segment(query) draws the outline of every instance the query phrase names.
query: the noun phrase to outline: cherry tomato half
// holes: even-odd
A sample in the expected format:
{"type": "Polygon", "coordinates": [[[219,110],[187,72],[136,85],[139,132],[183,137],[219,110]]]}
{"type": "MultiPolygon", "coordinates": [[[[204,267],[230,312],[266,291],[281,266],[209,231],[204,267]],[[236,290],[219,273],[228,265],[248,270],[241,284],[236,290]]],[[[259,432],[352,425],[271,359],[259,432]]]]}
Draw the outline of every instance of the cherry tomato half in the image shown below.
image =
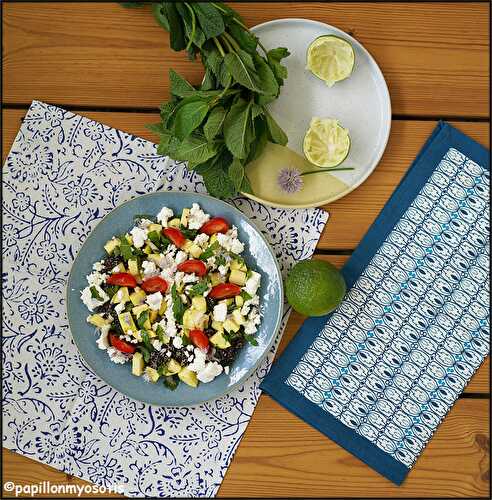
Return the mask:
{"type": "Polygon", "coordinates": [[[200,233],[204,233],[210,235],[217,233],[225,233],[229,230],[230,226],[227,220],[221,217],[216,217],[211,219],[207,222],[203,224],[199,230],[200,233]]]}
{"type": "Polygon", "coordinates": [[[167,291],[168,287],[168,283],[162,277],[158,276],[153,276],[155,277],[148,278],[143,281],[140,287],[146,292],[154,293],[155,292],[161,292],[163,293],[167,291]]]}
{"type": "Polygon", "coordinates": [[[136,350],[136,346],[124,340],[119,338],[115,333],[111,332],[110,331],[109,336],[110,344],[114,347],[119,351],[126,354],[131,354],[135,352],[136,350]]]}
{"type": "Polygon", "coordinates": [[[179,229],[171,227],[167,228],[162,229],[162,233],[177,247],[180,248],[185,244],[186,240],[185,236],[182,233],[179,229]]]}
{"type": "Polygon", "coordinates": [[[234,297],[241,293],[241,288],[237,285],[230,283],[222,283],[213,287],[210,292],[208,296],[214,299],[224,299],[234,297]]]}
{"type": "Polygon", "coordinates": [[[189,337],[192,343],[197,347],[203,350],[208,351],[209,347],[209,340],[207,336],[204,332],[203,330],[196,329],[189,331],[189,337]]]}
{"type": "Polygon", "coordinates": [[[138,284],[134,276],[128,273],[116,273],[111,275],[107,278],[106,283],[110,285],[115,285],[129,287],[134,287],[138,284]]]}
{"type": "Polygon", "coordinates": [[[187,273],[194,273],[198,276],[202,277],[207,273],[207,269],[205,263],[200,260],[192,259],[184,262],[178,265],[177,270],[187,273]]]}

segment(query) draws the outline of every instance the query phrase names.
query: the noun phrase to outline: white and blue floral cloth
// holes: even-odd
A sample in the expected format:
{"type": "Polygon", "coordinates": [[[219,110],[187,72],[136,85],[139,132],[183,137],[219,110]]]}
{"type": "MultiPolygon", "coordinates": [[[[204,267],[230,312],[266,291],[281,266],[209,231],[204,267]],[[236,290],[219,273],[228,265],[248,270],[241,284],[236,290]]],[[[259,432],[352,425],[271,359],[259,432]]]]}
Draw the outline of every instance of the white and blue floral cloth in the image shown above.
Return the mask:
{"type": "MultiPolygon", "coordinates": [[[[240,388],[221,398],[193,408],[160,408],[130,400],[101,381],[82,360],[71,338],[65,313],[65,285],[71,264],[84,239],[102,217],[120,203],[132,197],[160,189],[205,192],[201,179],[188,171],[183,164],[158,155],[154,144],[57,107],[35,101],[29,109],[4,167],[3,198],[3,246],[4,250],[3,299],[3,445],[11,450],[92,482],[109,487],[123,484],[126,496],[206,497],[215,496],[260,395],[259,382],[268,370],[274,354],[274,347],[254,375],[240,388]]],[[[284,274],[296,260],[311,257],[328,217],[327,213],[317,209],[287,210],[266,207],[238,197],[231,202],[252,219],[270,240],[284,274]]],[[[285,307],[282,331],[290,313],[285,307]]]]}
{"type": "Polygon", "coordinates": [[[261,387],[280,402],[397,484],[401,483],[440,423],[489,352],[490,337],[489,296],[490,236],[489,205],[490,170],[488,151],[449,125],[441,123],[343,271],[350,289],[341,305],[329,317],[308,320],[282,357],[277,361],[261,387]]]}

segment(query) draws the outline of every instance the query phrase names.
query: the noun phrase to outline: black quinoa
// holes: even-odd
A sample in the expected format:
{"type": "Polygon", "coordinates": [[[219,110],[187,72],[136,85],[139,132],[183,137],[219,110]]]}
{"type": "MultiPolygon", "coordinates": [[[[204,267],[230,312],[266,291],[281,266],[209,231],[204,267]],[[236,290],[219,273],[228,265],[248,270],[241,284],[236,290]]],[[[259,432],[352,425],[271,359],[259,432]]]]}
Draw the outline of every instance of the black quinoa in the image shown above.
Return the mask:
{"type": "Polygon", "coordinates": [[[166,355],[166,350],[157,351],[155,350],[150,354],[149,365],[149,366],[157,370],[158,368],[169,361],[170,357],[166,355]]]}
{"type": "Polygon", "coordinates": [[[122,262],[123,262],[123,260],[121,256],[117,256],[111,255],[113,256],[109,256],[104,260],[103,265],[103,271],[101,272],[107,273],[111,272],[114,267],[115,267],[122,262]]]}
{"type": "Polygon", "coordinates": [[[99,306],[95,309],[96,314],[100,314],[106,319],[113,311],[113,306],[110,302],[106,302],[106,303],[99,306]]]}
{"type": "Polygon", "coordinates": [[[239,352],[245,344],[245,340],[243,336],[236,336],[231,339],[231,346],[225,349],[215,349],[213,357],[218,362],[223,366],[230,366],[235,360],[239,352]]]}

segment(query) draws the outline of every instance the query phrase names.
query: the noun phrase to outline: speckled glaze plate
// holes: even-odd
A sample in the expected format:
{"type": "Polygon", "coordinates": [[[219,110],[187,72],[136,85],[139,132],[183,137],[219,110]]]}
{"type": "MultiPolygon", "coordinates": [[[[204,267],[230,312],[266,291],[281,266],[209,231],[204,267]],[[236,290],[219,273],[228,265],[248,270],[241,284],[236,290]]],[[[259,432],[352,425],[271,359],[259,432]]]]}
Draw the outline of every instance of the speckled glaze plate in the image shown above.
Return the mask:
{"type": "Polygon", "coordinates": [[[67,284],[67,313],[73,338],[83,358],[98,376],[111,386],[132,399],[159,406],[182,406],[195,405],[220,397],[244,382],[253,372],[273,344],[280,325],[283,306],[283,286],[279,266],[269,245],[264,237],[245,215],[231,205],[203,194],[167,191],[143,195],[124,203],[108,214],[95,228],[85,241],[74,262],[67,284]],[[141,377],[132,376],[130,363],[119,365],[112,363],[105,351],[99,349],[96,344],[97,332],[86,320],[89,312],[80,299],[80,292],[86,285],[86,276],[91,272],[93,263],[101,259],[104,254],[103,245],[113,236],[129,230],[132,226],[134,215],[145,213],[157,213],[165,205],[177,212],[198,202],[204,211],[214,216],[222,216],[238,227],[239,238],[245,245],[244,257],[248,265],[259,272],[262,276],[259,294],[263,317],[256,336],[259,346],[245,345],[232,367],[229,375],[222,374],[210,383],[200,385],[194,389],[181,382],[175,391],[168,391],[160,381],[155,384],[146,383],[141,377]]]}
{"type": "Polygon", "coordinates": [[[279,19],[255,26],[252,30],[267,48],[287,47],[291,55],[282,61],[288,69],[288,76],[278,99],[269,105],[269,109],[289,138],[288,147],[268,144],[265,153],[256,161],[248,165],[247,172],[255,194],[245,196],[265,204],[278,207],[295,208],[319,206],[332,202],[348,194],[366,180],[378,164],[386,147],[391,127],[391,104],[388,89],[382,72],[369,52],[355,39],[340,29],[320,22],[304,19],[279,19]],[[310,122],[313,116],[338,119],[343,126],[349,129],[351,140],[351,148],[348,156],[340,166],[353,167],[352,171],[316,174],[304,177],[304,188],[296,193],[284,193],[277,185],[278,172],[286,167],[307,171],[315,169],[304,157],[302,143],[310,122]],[[355,67],[350,77],[329,87],[305,68],[307,50],[311,42],[319,36],[333,34],[348,41],[355,50],[355,67]]]}

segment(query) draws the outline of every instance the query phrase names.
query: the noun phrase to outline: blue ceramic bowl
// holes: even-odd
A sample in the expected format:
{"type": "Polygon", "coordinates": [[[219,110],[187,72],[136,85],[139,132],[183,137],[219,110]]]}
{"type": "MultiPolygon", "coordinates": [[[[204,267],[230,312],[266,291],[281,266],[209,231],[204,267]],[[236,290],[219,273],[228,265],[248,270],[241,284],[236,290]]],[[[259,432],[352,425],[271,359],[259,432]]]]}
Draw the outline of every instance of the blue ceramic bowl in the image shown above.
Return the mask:
{"type": "Polygon", "coordinates": [[[283,287],[279,266],[269,245],[261,233],[239,210],[224,202],[202,194],[179,192],[159,192],[141,196],[124,203],[107,215],[95,228],[87,238],[74,261],[67,284],[67,312],[71,331],[75,342],[83,358],[100,378],[122,393],[133,399],[147,403],[163,406],[195,405],[222,396],[244,382],[249,377],[272,346],[281,321],[283,301],[283,287]],[[258,347],[246,344],[231,367],[229,375],[223,374],[210,383],[200,385],[194,389],[181,382],[175,391],[170,391],[159,381],[155,384],[147,383],[140,377],[132,376],[130,363],[118,365],[111,362],[105,351],[99,349],[96,344],[97,332],[86,320],[89,312],[80,299],[80,292],[87,285],[86,277],[92,270],[93,263],[104,257],[105,253],[103,246],[111,237],[132,229],[135,214],[156,214],[164,205],[179,213],[183,208],[191,206],[193,202],[199,203],[203,210],[213,216],[222,216],[238,227],[239,238],[245,245],[244,257],[248,265],[260,273],[262,277],[259,291],[260,303],[263,312],[262,321],[256,336],[258,347]]]}

